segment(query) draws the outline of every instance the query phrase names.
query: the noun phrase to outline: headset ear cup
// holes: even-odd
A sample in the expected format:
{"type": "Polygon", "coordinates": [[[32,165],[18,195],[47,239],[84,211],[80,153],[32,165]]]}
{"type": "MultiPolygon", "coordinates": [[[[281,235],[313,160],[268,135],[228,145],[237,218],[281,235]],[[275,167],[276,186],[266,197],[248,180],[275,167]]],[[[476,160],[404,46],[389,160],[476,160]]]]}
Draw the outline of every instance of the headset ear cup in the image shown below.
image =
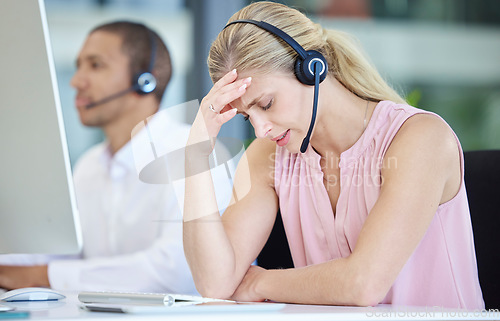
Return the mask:
{"type": "MultiPolygon", "coordinates": [[[[299,81],[300,82],[307,85],[310,85],[310,77],[307,77],[307,75],[305,75],[303,69],[302,70],[303,62],[304,60],[299,57],[295,60],[294,71],[296,77],[299,81]]],[[[313,80],[313,84],[314,82],[314,78],[313,80]]]]}
{"type": "Polygon", "coordinates": [[[307,56],[305,60],[298,57],[295,63],[294,70],[296,76],[299,81],[304,84],[313,86],[315,81],[314,71],[312,66],[314,61],[321,61],[321,66],[320,83],[325,79],[328,71],[328,65],[325,58],[322,54],[314,50],[310,50],[306,52],[307,56]]]}
{"type": "Polygon", "coordinates": [[[133,80],[133,85],[136,92],[143,95],[146,94],[153,92],[156,88],[157,82],[155,77],[152,73],[148,72],[144,72],[136,75],[133,80]]]}

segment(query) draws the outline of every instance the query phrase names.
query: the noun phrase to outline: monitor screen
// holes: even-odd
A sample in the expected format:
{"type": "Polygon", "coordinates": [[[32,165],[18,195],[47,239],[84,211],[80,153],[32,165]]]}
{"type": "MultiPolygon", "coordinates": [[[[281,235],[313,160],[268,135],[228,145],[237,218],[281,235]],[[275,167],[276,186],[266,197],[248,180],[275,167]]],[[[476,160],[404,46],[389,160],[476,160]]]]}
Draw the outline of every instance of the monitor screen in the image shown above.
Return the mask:
{"type": "Polygon", "coordinates": [[[0,7],[0,123],[0,253],[76,254],[81,249],[81,236],[60,102],[43,0],[0,0],[0,7]]]}

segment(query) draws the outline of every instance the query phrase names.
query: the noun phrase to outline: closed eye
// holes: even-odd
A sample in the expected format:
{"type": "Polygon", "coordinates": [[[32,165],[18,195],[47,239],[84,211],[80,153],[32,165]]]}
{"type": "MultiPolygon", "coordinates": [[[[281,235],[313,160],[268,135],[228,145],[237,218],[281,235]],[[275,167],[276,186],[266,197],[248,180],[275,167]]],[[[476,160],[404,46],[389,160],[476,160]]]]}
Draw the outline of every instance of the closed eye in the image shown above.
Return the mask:
{"type": "MultiPolygon", "coordinates": [[[[271,99],[267,105],[262,107],[261,108],[265,111],[269,109],[272,105],[273,103],[273,99],[271,99]]],[[[249,115],[243,113],[237,112],[243,116],[245,121],[248,121],[249,119],[249,115]]]]}
{"type": "Polygon", "coordinates": [[[272,106],[273,100],[272,98],[267,105],[261,108],[264,110],[267,110],[272,106]]]}

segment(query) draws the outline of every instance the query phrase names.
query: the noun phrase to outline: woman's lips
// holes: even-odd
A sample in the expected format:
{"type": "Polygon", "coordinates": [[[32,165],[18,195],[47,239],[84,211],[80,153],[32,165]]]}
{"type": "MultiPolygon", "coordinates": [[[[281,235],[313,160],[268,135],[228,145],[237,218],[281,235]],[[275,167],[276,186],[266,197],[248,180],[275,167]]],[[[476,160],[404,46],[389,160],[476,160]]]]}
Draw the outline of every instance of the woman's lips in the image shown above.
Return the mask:
{"type": "Polygon", "coordinates": [[[277,145],[280,146],[285,146],[288,142],[290,138],[290,129],[289,129],[281,135],[272,139],[274,141],[276,141],[277,145]]]}

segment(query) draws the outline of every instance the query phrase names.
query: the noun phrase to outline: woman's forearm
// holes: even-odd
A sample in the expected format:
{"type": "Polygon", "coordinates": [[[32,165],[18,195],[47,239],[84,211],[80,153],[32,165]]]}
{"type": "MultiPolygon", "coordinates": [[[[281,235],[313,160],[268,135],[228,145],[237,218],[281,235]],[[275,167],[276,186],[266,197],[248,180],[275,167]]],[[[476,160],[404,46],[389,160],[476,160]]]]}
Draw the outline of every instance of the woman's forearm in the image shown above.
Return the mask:
{"type": "Polygon", "coordinates": [[[378,287],[378,282],[371,282],[368,274],[363,273],[364,269],[357,268],[347,257],[335,260],[302,268],[297,268],[282,270],[268,270],[263,272],[256,281],[255,287],[258,296],[279,302],[307,304],[342,305],[367,306],[372,306],[378,304],[383,298],[385,292],[378,287]]]}
{"type": "Polygon", "coordinates": [[[208,158],[212,152],[215,144],[215,140],[222,126],[236,115],[237,110],[231,107],[230,103],[239,98],[246,92],[246,88],[251,82],[251,78],[237,79],[237,70],[232,70],[216,82],[213,87],[203,100],[191,129],[186,150],[185,167],[186,175],[183,233],[185,253],[192,272],[195,283],[200,294],[208,297],[225,298],[230,297],[237,287],[243,277],[244,272],[238,272],[242,276],[236,277],[236,262],[233,248],[221,220],[214,189],[208,158]]]}
{"type": "Polygon", "coordinates": [[[234,274],[235,268],[235,259],[234,252],[223,226],[218,209],[213,182],[209,166],[208,158],[186,154],[186,177],[183,232],[184,244],[184,250],[197,288],[201,295],[208,297],[227,298],[232,295],[240,280],[235,280],[234,274]]]}

